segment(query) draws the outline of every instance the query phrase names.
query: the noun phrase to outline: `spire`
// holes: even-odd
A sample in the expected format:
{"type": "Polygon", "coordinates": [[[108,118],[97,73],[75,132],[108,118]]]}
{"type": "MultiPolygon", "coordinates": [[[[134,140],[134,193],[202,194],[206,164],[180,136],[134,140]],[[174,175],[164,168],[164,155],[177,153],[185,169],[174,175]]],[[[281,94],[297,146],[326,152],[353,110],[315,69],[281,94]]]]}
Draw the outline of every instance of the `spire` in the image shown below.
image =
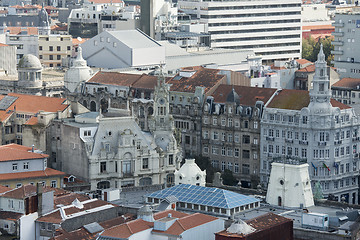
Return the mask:
{"type": "Polygon", "coordinates": [[[323,51],[323,45],[321,42],[320,50],[318,54],[318,57],[316,63],[320,63],[321,61],[321,63],[326,62],[325,59],[325,55],[323,51]]]}

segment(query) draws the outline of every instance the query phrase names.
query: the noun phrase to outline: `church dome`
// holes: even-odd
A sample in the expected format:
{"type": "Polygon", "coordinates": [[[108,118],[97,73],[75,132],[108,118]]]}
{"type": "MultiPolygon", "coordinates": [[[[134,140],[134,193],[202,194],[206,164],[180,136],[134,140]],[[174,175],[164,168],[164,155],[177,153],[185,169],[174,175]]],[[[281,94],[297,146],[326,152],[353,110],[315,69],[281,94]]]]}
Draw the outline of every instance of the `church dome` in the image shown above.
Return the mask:
{"type": "Polygon", "coordinates": [[[42,67],[42,66],[39,59],[35,56],[31,54],[25,54],[20,60],[18,64],[18,68],[21,69],[41,69],[42,67]]]}

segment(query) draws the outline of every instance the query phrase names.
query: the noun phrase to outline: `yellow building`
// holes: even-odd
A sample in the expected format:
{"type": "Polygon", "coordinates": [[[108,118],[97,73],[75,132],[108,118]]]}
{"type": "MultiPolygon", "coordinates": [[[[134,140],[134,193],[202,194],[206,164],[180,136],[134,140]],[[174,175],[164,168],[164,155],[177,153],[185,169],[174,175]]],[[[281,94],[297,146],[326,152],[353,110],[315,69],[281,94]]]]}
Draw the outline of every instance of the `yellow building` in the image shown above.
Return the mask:
{"type": "Polygon", "coordinates": [[[70,58],[72,54],[72,35],[39,35],[38,46],[39,44],[39,57],[40,61],[44,66],[49,67],[62,67],[62,58],[70,58]]]}
{"type": "Polygon", "coordinates": [[[56,170],[47,167],[47,160],[48,156],[33,148],[15,144],[9,144],[7,145],[0,146],[0,184],[8,187],[15,188],[28,184],[36,185],[37,183],[41,183],[45,186],[50,186],[56,188],[61,188],[63,185],[63,179],[66,173],[56,170]]]}

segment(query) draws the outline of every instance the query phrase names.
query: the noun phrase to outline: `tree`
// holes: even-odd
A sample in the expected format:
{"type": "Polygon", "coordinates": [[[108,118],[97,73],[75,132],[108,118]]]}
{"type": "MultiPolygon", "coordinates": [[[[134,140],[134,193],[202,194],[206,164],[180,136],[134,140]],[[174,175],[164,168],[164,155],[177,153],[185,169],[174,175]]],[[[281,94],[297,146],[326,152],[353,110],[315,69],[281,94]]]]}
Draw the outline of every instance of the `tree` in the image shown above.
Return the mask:
{"type": "Polygon", "coordinates": [[[225,169],[222,175],[223,183],[224,185],[233,186],[237,185],[238,181],[233,175],[232,171],[231,171],[227,169],[225,169]]]}
{"type": "Polygon", "coordinates": [[[206,170],[206,182],[208,183],[212,183],[213,181],[214,174],[216,170],[211,164],[209,158],[207,157],[200,156],[196,156],[195,158],[195,162],[199,167],[202,171],[205,170],[206,170]]]}
{"type": "Polygon", "coordinates": [[[334,48],[334,47],[331,43],[332,39],[329,37],[323,38],[319,38],[316,42],[316,40],[310,37],[307,39],[303,39],[302,48],[302,58],[314,62],[317,60],[317,56],[320,50],[320,45],[323,44],[323,49],[327,63],[328,66],[332,66],[334,65],[330,62],[333,60],[333,56],[331,52],[334,48]]]}

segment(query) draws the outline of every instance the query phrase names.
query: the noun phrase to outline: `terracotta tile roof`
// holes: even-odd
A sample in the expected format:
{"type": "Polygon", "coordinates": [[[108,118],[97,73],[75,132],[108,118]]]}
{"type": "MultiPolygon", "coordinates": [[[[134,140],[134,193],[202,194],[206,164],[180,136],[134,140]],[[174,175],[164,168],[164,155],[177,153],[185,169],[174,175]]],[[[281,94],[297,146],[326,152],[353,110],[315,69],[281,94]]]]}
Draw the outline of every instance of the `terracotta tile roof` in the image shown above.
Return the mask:
{"type": "Polygon", "coordinates": [[[226,77],[225,75],[219,75],[220,69],[210,69],[199,66],[194,67],[190,67],[184,68],[180,71],[197,71],[190,77],[180,77],[180,73],[179,73],[166,82],[171,85],[170,90],[180,92],[195,92],[196,86],[200,86],[205,87],[205,94],[211,89],[218,83],[226,77]]]}
{"type": "Polygon", "coordinates": [[[169,213],[170,215],[171,213],[172,217],[176,218],[180,218],[188,216],[189,214],[178,211],[177,211],[170,209],[168,210],[162,211],[154,214],[153,216],[155,220],[157,220],[168,216],[169,213]]]}
{"type": "Polygon", "coordinates": [[[10,190],[12,190],[12,188],[6,187],[2,185],[0,185],[0,194],[6,192],[10,190]]]}
{"type": "Polygon", "coordinates": [[[357,89],[358,86],[360,86],[360,78],[344,78],[340,80],[339,81],[332,85],[332,87],[340,88],[353,89],[357,89]]]}
{"type": "Polygon", "coordinates": [[[25,121],[25,125],[34,125],[38,124],[38,118],[34,116],[32,116],[26,123],[25,121]]]}
{"type": "Polygon", "coordinates": [[[4,145],[0,146],[0,162],[3,161],[7,161],[33,159],[38,159],[47,158],[48,156],[49,155],[32,152],[31,153],[31,148],[25,146],[14,144],[7,144],[9,145],[4,145]]]}
{"type": "MultiPolygon", "coordinates": [[[[267,107],[270,108],[288,109],[291,110],[300,110],[304,107],[308,106],[310,102],[309,92],[305,90],[304,90],[283,89],[278,95],[274,97],[267,107]]],[[[333,107],[338,107],[341,109],[345,109],[352,108],[348,106],[337,101],[333,99],[332,98],[330,102],[333,107]]]]}
{"type": "Polygon", "coordinates": [[[61,176],[65,175],[65,173],[54,169],[48,168],[44,169],[46,170],[38,171],[20,172],[14,173],[10,173],[0,174],[0,181],[10,180],[19,179],[37,178],[41,178],[45,179],[45,178],[57,176],[61,176]]]}
{"type": "Polygon", "coordinates": [[[296,71],[297,72],[312,72],[310,73],[315,72],[315,64],[313,64],[308,66],[307,66],[296,71]]]}
{"type": "Polygon", "coordinates": [[[27,35],[37,35],[38,33],[38,28],[36,27],[7,27],[3,30],[6,32],[8,32],[13,35],[17,35],[21,33],[23,31],[27,31],[27,35]]]}
{"type": "Polygon", "coordinates": [[[1,43],[0,42],[0,47],[5,46],[11,46],[6,44],[1,43]]]}
{"type": "Polygon", "coordinates": [[[246,221],[246,223],[253,227],[258,231],[260,231],[271,228],[271,227],[279,225],[283,223],[290,222],[292,222],[292,220],[276,214],[270,212],[265,214],[246,221]]]}
{"type": "Polygon", "coordinates": [[[10,8],[23,9],[41,9],[42,7],[43,6],[37,5],[26,5],[22,6],[18,5],[13,5],[15,6],[10,6],[10,8]]]}
{"type": "Polygon", "coordinates": [[[327,30],[325,29],[335,30],[335,27],[331,25],[314,25],[310,26],[302,26],[302,30],[304,31],[305,30],[327,30]]]}
{"type": "Polygon", "coordinates": [[[199,213],[195,213],[181,218],[176,220],[172,226],[168,228],[169,229],[165,231],[153,230],[153,232],[157,232],[165,234],[175,235],[178,236],[184,232],[195,227],[217,220],[218,218],[208,215],[199,213]]]}
{"type": "Polygon", "coordinates": [[[214,97],[214,101],[218,103],[225,103],[228,95],[232,90],[234,87],[234,89],[239,96],[240,98],[240,104],[243,105],[250,106],[254,106],[257,100],[258,101],[259,100],[264,102],[265,103],[269,100],[272,95],[276,92],[276,89],[266,88],[249,87],[243,86],[236,86],[221,84],[214,92],[212,95],[214,97]]]}
{"type": "MultiPolygon", "coordinates": [[[[153,90],[157,84],[157,81],[158,77],[156,76],[152,76],[144,74],[132,85],[132,88],[143,89],[149,89],[153,90]]],[[[165,78],[168,79],[170,78],[165,78]]]]}
{"type": "MultiPolygon", "coordinates": [[[[47,97],[13,93],[9,93],[8,96],[14,96],[18,98],[5,110],[0,110],[0,121],[3,121],[13,114],[14,107],[16,110],[16,112],[23,113],[28,113],[35,114],[42,110],[46,112],[52,112],[56,113],[58,111],[62,112],[71,105],[65,103],[66,99],[64,98],[47,97]]],[[[0,100],[6,96],[4,95],[0,95],[0,100]]]]}
{"type": "Polygon", "coordinates": [[[23,215],[22,213],[19,213],[7,211],[0,211],[0,219],[3,220],[16,221],[20,219],[23,215]]]}
{"type": "Polygon", "coordinates": [[[51,30],[54,31],[67,31],[67,24],[65,24],[61,26],[55,25],[51,26],[51,30]]]}
{"type": "Polygon", "coordinates": [[[54,200],[54,204],[55,206],[60,204],[65,205],[63,206],[69,205],[76,199],[77,199],[82,202],[90,199],[86,194],[82,194],[71,192],[72,193],[68,193],[55,197],[54,200]]]}
{"type": "Polygon", "coordinates": [[[312,62],[306,59],[296,59],[295,61],[299,63],[300,65],[309,64],[314,64],[312,62]]]}
{"type": "MultiPolygon", "coordinates": [[[[0,194],[0,197],[4,197],[18,199],[23,199],[27,197],[34,196],[36,195],[37,191],[37,187],[33,185],[27,184],[29,185],[23,185],[23,186],[18,188],[12,189],[4,193],[0,194]]],[[[56,196],[56,193],[63,192],[64,190],[48,187],[44,187],[43,190],[44,192],[53,191],[54,191],[54,196],[56,196]]]]}
{"type": "Polygon", "coordinates": [[[107,229],[100,235],[106,237],[120,238],[124,238],[124,239],[128,238],[134,234],[148,229],[152,228],[154,224],[153,222],[148,222],[141,219],[137,219],[132,221],[107,229]]]}

